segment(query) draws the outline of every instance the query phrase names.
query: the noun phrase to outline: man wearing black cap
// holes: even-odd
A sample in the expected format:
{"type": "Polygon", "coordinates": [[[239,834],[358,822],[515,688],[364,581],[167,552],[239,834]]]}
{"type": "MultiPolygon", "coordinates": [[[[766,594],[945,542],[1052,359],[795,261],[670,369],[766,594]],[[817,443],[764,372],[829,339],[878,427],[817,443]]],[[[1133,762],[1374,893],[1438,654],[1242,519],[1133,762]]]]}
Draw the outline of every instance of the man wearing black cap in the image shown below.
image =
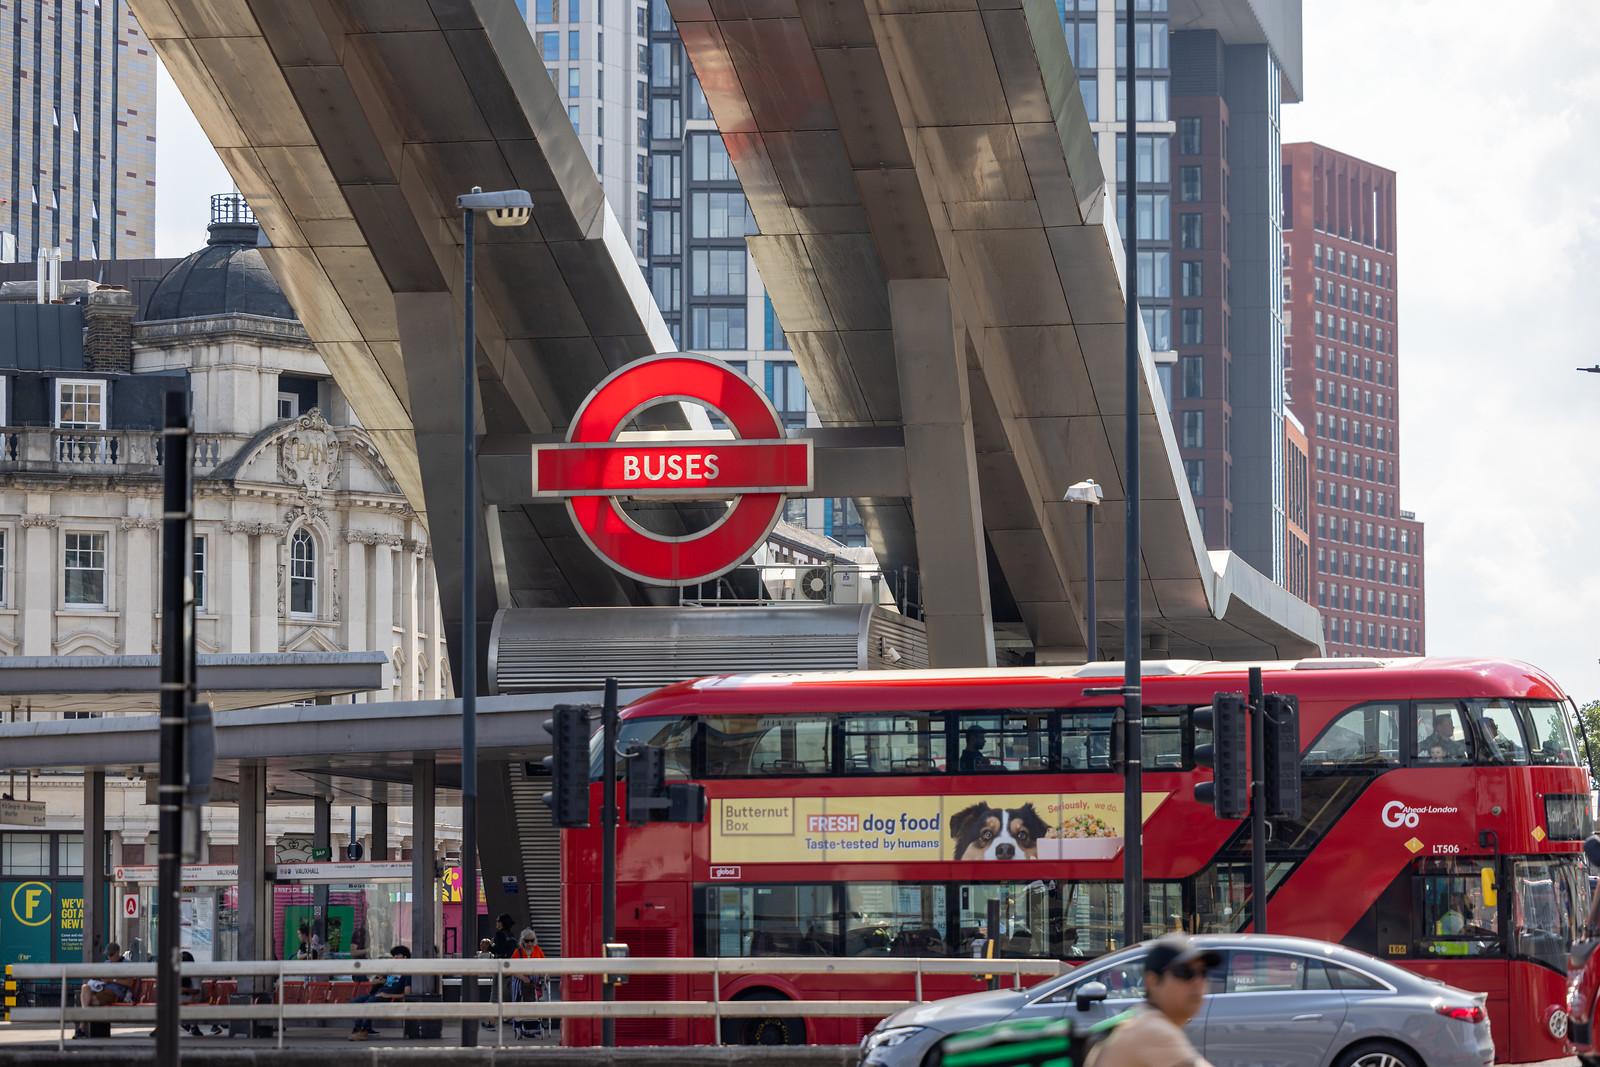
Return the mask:
{"type": "Polygon", "coordinates": [[[1221,963],[1219,954],[1197,947],[1182,934],[1170,934],[1151,943],[1145,962],[1146,1004],[1113,1030],[1108,1038],[1090,1053],[1085,1067],[1210,1067],[1193,1046],[1182,1027],[1199,1012],[1205,992],[1207,972],[1221,963]]]}

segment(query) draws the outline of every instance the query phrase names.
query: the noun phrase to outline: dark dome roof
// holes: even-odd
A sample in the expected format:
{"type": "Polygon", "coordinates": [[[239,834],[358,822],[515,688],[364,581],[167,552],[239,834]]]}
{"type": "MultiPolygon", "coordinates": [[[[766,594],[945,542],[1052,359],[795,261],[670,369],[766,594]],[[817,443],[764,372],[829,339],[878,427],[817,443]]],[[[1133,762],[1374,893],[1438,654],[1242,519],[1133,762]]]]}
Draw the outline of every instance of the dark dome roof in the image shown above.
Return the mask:
{"type": "Polygon", "coordinates": [[[210,224],[207,246],[180,261],[162,278],[150,296],[142,317],[147,320],[218,316],[239,313],[293,320],[298,318],[267,267],[257,246],[259,227],[252,221],[220,221],[210,224]]]}

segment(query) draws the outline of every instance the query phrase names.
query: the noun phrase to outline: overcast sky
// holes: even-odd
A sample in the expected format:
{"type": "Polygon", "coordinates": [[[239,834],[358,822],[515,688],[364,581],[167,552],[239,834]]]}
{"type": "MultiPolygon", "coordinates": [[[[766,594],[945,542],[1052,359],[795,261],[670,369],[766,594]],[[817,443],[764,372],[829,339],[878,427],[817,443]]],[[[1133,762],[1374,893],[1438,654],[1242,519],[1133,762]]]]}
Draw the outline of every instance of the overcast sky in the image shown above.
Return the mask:
{"type": "MultiPolygon", "coordinates": [[[[1560,0],[1535,0],[1469,13],[1457,0],[1305,0],[1305,101],[1284,110],[1284,141],[1314,140],[1399,173],[1398,313],[1403,505],[1426,523],[1429,652],[1519,657],[1551,671],[1578,700],[1600,697],[1600,637],[1589,611],[1600,602],[1600,493],[1596,489],[1594,415],[1600,408],[1600,375],[1579,375],[1573,368],[1600,362],[1593,326],[1600,274],[1600,72],[1600,24],[1560,0]]],[[[158,86],[157,253],[182,256],[203,242],[209,193],[231,190],[231,182],[164,70],[158,86]]]]}

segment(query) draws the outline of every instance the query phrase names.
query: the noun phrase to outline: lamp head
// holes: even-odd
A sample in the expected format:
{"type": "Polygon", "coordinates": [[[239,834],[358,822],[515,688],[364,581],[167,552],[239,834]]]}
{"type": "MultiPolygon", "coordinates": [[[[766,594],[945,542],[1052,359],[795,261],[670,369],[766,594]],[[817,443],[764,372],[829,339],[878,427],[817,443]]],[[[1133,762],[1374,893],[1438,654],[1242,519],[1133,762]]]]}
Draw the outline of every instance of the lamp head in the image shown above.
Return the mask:
{"type": "Polygon", "coordinates": [[[486,192],[475,186],[471,193],[458,196],[457,205],[460,209],[485,213],[492,225],[504,227],[525,225],[531,217],[533,202],[530,194],[524,190],[517,189],[486,192]]]}
{"type": "Polygon", "coordinates": [[[1066,502],[1082,503],[1091,506],[1096,506],[1103,502],[1104,496],[1102,487],[1092,479],[1088,479],[1069,486],[1063,498],[1066,502]]]}

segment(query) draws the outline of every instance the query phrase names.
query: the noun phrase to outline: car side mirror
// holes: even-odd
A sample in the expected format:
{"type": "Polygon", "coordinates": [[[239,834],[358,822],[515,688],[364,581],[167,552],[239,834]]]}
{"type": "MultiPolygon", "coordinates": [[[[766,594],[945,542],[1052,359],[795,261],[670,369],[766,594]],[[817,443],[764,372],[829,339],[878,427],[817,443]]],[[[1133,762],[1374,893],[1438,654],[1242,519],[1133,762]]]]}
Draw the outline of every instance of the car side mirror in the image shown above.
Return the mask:
{"type": "Polygon", "coordinates": [[[1075,996],[1075,1005],[1078,1011],[1083,1012],[1089,1011],[1092,1005],[1105,1001],[1108,995],[1108,988],[1104,983],[1097,981],[1091,981],[1085,983],[1077,989],[1075,996]]]}
{"type": "Polygon", "coordinates": [[[1600,870],[1600,834],[1590,836],[1583,842],[1582,851],[1585,859],[1591,868],[1600,870]]]}

